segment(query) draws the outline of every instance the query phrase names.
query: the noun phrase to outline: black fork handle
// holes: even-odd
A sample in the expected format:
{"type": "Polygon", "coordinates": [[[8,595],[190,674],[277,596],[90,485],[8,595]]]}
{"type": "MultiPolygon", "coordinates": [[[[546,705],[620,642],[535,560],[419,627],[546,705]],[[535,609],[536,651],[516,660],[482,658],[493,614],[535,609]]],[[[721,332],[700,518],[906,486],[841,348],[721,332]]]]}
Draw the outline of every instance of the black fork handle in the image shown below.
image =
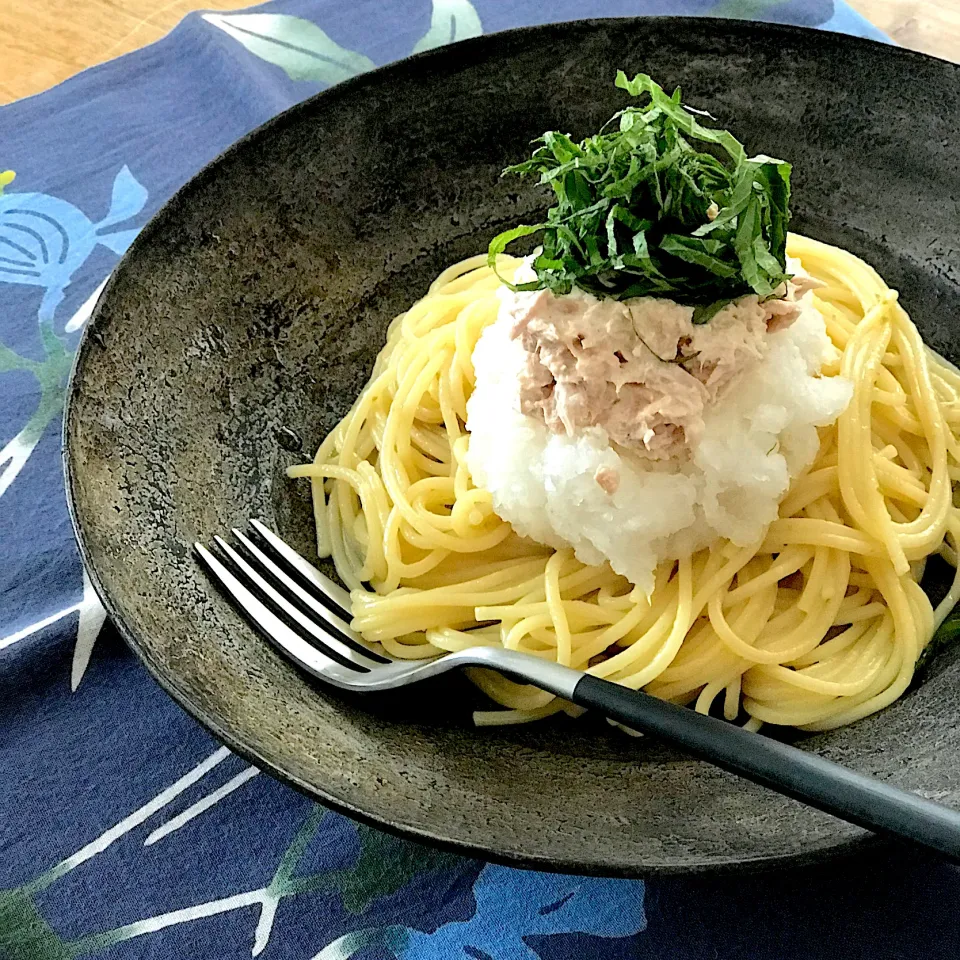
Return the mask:
{"type": "Polygon", "coordinates": [[[653,734],[695,756],[721,768],[872,831],[906,840],[933,850],[954,862],[960,862],[960,812],[855,772],[814,754],[651,696],[586,674],[574,685],[571,700],[584,707],[594,709],[638,731],[653,734]]]}

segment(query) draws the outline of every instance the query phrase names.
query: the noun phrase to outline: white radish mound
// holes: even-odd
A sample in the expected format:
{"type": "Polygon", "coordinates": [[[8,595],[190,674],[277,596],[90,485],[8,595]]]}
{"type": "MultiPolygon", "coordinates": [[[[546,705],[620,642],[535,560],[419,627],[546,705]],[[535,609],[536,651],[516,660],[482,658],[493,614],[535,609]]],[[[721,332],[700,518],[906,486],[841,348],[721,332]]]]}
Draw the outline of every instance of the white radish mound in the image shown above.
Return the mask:
{"type": "Polygon", "coordinates": [[[467,406],[470,439],[467,464],[475,483],[491,493],[495,511],[521,535],[557,548],[572,546],[581,562],[597,565],[608,559],[613,569],[647,592],[653,589],[655,568],[663,561],[676,560],[725,538],[742,547],[760,543],[792,481],[814,462],[820,444],[816,427],[833,423],[850,401],[853,385],[839,377],[820,377],[820,369],[833,347],[826,334],[824,322],[807,295],[801,315],[789,328],[768,335],[766,357],[742,373],[706,413],[704,434],[684,461],[651,462],[612,447],[602,427],[587,428],[575,436],[551,432],[542,421],[519,411],[518,376],[524,364],[524,347],[510,336],[510,319],[502,308],[498,320],[484,331],[472,355],[477,384],[467,406]],[[594,478],[602,466],[619,473],[619,488],[611,495],[603,490],[594,478]]]}

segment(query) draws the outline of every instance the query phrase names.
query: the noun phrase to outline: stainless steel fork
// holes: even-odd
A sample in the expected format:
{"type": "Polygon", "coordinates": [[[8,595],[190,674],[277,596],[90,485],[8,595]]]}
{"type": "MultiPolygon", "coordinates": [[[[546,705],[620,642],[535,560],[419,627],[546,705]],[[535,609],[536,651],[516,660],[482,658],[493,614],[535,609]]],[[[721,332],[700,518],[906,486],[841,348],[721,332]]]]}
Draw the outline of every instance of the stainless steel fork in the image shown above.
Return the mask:
{"type": "Polygon", "coordinates": [[[933,849],[960,863],[960,812],[857,773],[812,753],[714,718],[534,656],[490,646],[479,646],[425,660],[396,662],[368,643],[349,626],[350,594],[319,572],[259,520],[250,520],[250,534],[234,529],[235,547],[220,537],[214,537],[220,558],[200,543],[194,544],[199,557],[242,612],[281,653],[318,679],[350,692],[371,693],[402,687],[463,667],[484,667],[601,713],[638,731],[653,734],[701,759],[857,825],[933,849]]]}

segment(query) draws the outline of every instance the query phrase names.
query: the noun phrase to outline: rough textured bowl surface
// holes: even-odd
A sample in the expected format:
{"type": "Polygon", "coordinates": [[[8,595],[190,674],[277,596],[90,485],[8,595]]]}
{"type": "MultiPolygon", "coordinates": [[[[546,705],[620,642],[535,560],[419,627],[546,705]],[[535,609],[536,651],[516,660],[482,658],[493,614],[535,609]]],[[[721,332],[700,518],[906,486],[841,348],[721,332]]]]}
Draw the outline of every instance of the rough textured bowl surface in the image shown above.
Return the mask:
{"type": "MultiPolygon", "coordinates": [[[[960,333],[960,163],[960,68],[865,41],[812,31],[691,19],[634,19],[549,26],[480,38],[380,70],[310,99],[249,136],[185,186],[146,228],[115,272],[79,351],[65,426],[68,485],[79,539],[98,591],[124,635],[169,693],[227,744],[271,773],[346,812],[421,839],[527,866],[618,875],[784,864],[858,847],[863,832],[649,741],[635,741],[587,719],[479,732],[468,725],[475,694],[458,678],[385,700],[353,700],[312,684],[263,642],[212,587],[192,556],[190,545],[254,516],[262,516],[307,556],[315,556],[306,488],[285,480],[284,468],[308,456],[351,403],[368,375],[390,319],[417,298],[444,264],[477,251],[503,226],[536,217],[545,197],[497,174],[548,127],[584,136],[624,103],[611,83],[616,69],[648,72],[668,87],[680,82],[690,102],[708,109],[755,151],[788,158],[794,163],[796,228],[864,255],[898,288],[930,345],[950,356],[960,333]]],[[[945,654],[922,683],[894,706],[845,730],[804,740],[803,747],[960,808],[960,658],[945,654]]]]}

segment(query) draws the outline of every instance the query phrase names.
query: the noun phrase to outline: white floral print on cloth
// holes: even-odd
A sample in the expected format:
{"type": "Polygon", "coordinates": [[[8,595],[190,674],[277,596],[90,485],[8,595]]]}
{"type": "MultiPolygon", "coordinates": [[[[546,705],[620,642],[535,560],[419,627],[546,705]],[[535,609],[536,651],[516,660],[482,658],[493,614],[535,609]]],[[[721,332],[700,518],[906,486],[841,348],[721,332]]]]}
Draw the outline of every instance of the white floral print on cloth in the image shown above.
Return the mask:
{"type": "Polygon", "coordinates": [[[402,841],[330,813],[315,805],[308,806],[266,884],[204,901],[180,905],[154,915],[123,920],[112,927],[65,938],[44,920],[37,903],[44,893],[77,871],[91,871],[126,837],[142,838],[143,848],[158,843],[202,816],[216,818],[212,827],[229,843],[229,824],[224,822],[216,805],[256,776],[256,768],[246,767],[218,787],[207,786],[210,775],[233,756],[221,746],[134,811],[58,863],[16,887],[0,891],[0,954],[13,960],[38,960],[97,955],[127,941],[168,936],[171,929],[228,915],[252,932],[250,953],[255,957],[266,951],[278,922],[278,908],[286,898],[338,894],[343,909],[360,923],[375,901],[396,894],[422,875],[445,873],[470,885],[474,902],[473,910],[428,932],[397,924],[362,926],[335,939],[316,955],[327,960],[345,960],[373,944],[390,950],[398,960],[448,960],[458,957],[537,960],[523,938],[573,932],[603,937],[628,937],[644,930],[643,883],[538,873],[482,864],[402,841]],[[304,872],[300,867],[311,846],[329,841],[331,827],[339,845],[351,849],[344,867],[304,872]],[[163,821],[170,807],[185,797],[194,799],[189,807],[163,821]]]}

